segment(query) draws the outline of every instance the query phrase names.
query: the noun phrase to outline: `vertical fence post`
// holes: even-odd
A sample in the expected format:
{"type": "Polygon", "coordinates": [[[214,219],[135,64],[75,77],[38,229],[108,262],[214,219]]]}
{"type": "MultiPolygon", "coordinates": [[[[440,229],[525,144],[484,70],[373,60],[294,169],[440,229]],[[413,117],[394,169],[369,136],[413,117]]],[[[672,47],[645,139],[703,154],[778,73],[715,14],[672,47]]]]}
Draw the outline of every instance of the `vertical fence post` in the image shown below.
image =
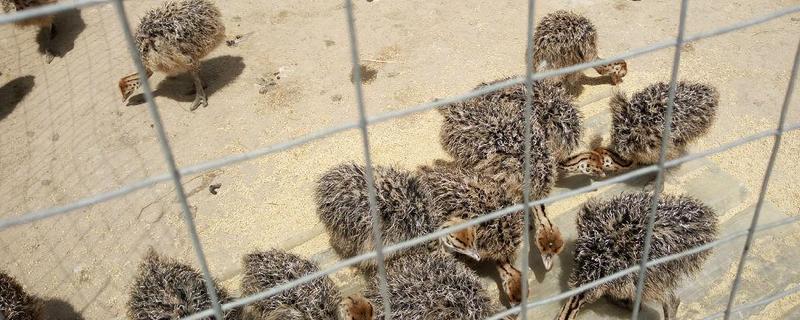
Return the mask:
{"type": "Polygon", "coordinates": [[[730,319],[732,308],[735,303],[735,297],[740,285],[741,277],[754,236],[754,232],[758,224],[759,219],[768,188],[770,179],[778,153],[784,131],[786,117],[794,88],[798,70],[798,66],[800,59],[800,42],[799,40],[787,89],[783,103],[776,131],[772,150],[764,176],[754,213],[749,230],[737,269],[736,275],[732,285],[731,292],[724,315],[725,320],[730,319]]]}
{"type": "Polygon", "coordinates": [[[122,0],[115,0],[113,4],[120,22],[130,54],[140,79],[142,88],[159,140],[162,151],[169,171],[175,186],[178,199],[182,209],[182,214],[190,236],[196,256],[202,272],[206,288],[210,298],[217,320],[223,320],[223,315],[214,283],[211,276],[191,212],[189,208],[185,192],[181,182],[181,178],[175,162],[173,153],[168,141],[159,112],[155,103],[145,70],[138,52],[138,48],[135,41],[130,27],[122,0]]]}
{"type": "Polygon", "coordinates": [[[681,50],[684,40],[686,19],[688,8],[688,0],[682,0],[681,2],[679,22],[672,67],[669,88],[667,105],[664,116],[664,128],[662,133],[661,142],[659,153],[658,170],[654,186],[654,190],[646,230],[644,249],[641,256],[640,267],[631,319],[636,320],[639,313],[643,291],[645,284],[647,269],[646,265],[648,261],[651,247],[653,228],[655,220],[660,194],[663,189],[665,170],[665,166],[667,146],[671,145],[670,140],[675,97],[676,93],[681,54],[681,50]]]}
{"type": "Polygon", "coordinates": [[[384,262],[384,257],[381,224],[382,226],[381,216],[377,206],[376,194],[372,164],[371,159],[366,112],[363,99],[363,94],[361,81],[360,62],[357,44],[357,36],[355,28],[353,7],[351,0],[345,0],[345,7],[347,14],[347,21],[349,34],[353,71],[353,77],[359,117],[359,124],[363,145],[363,149],[365,164],[365,170],[368,192],[368,198],[372,222],[372,230],[378,270],[379,284],[380,293],[383,299],[384,319],[391,319],[390,295],[388,290],[387,277],[384,262]]]}
{"type": "Polygon", "coordinates": [[[533,93],[532,84],[533,82],[532,77],[533,67],[532,63],[533,55],[533,35],[535,28],[535,0],[528,0],[527,43],[525,55],[525,100],[523,112],[524,122],[524,132],[523,185],[523,204],[524,212],[523,217],[524,221],[523,236],[523,249],[521,253],[521,289],[520,320],[527,320],[527,311],[529,287],[528,283],[529,269],[529,256],[531,248],[530,239],[530,231],[532,210],[530,205],[531,185],[531,147],[532,130],[531,126],[533,93]]]}

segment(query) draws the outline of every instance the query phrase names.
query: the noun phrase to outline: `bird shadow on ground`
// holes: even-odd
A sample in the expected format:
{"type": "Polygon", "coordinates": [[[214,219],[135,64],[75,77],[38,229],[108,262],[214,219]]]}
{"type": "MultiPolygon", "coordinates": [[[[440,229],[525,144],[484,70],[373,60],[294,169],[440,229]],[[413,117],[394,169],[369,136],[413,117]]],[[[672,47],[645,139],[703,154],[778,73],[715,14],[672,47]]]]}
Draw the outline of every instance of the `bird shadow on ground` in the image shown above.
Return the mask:
{"type": "Polygon", "coordinates": [[[0,87],[0,120],[4,119],[13,112],[13,111],[24,98],[27,95],[31,92],[34,85],[34,76],[30,75],[17,78],[0,87]]]}
{"type": "Polygon", "coordinates": [[[42,311],[43,319],[75,320],[82,320],[84,319],[79,312],[76,311],[73,306],[65,301],[58,299],[48,299],[43,302],[42,311]]]}
{"type": "MultiPolygon", "coordinates": [[[[597,301],[588,305],[585,309],[590,310],[601,318],[604,319],[612,318],[625,319],[630,319],[632,312],[632,307],[623,307],[613,303],[609,298],[602,298],[597,301]]],[[[653,308],[649,305],[643,302],[640,306],[640,311],[637,319],[642,320],[658,320],[662,319],[659,311],[653,308]]]]}
{"type": "Polygon", "coordinates": [[[613,83],[611,75],[590,76],[584,75],[582,76],[579,82],[582,85],[590,86],[607,85],[613,85],[613,83]]]}
{"type": "Polygon", "coordinates": [[[42,28],[37,35],[36,39],[39,46],[38,52],[44,54],[49,42],[50,49],[54,56],[62,58],[75,47],[75,42],[80,34],[86,29],[86,25],[81,15],[80,10],[74,9],[61,12],[55,15],[54,22],[55,33],[53,39],[48,40],[49,33],[46,28],[42,28]]]}
{"type": "MultiPolygon", "coordinates": [[[[205,91],[209,99],[209,105],[213,105],[214,101],[211,98],[215,92],[225,87],[241,75],[245,67],[242,57],[226,55],[213,58],[202,62],[201,67],[200,76],[204,84],[205,91]]],[[[190,73],[185,73],[172,77],[168,77],[161,81],[153,92],[154,96],[163,96],[177,101],[186,102],[193,102],[195,93],[193,79],[190,73]]],[[[140,93],[131,98],[128,105],[139,105],[145,102],[144,94],[140,93]]]]}
{"type": "Polygon", "coordinates": [[[613,85],[612,80],[610,75],[590,76],[584,75],[586,74],[581,74],[581,76],[577,83],[570,85],[568,84],[563,87],[567,92],[569,94],[576,97],[581,95],[585,90],[585,86],[613,85]]]}
{"type": "Polygon", "coordinates": [[[573,174],[559,173],[559,177],[555,183],[555,187],[570,189],[576,189],[587,186],[591,185],[593,180],[591,176],[580,174],[573,174]]]}
{"type": "Polygon", "coordinates": [[[507,307],[511,306],[507,295],[502,284],[502,279],[498,270],[496,262],[490,261],[475,261],[462,255],[453,255],[459,260],[477,273],[479,277],[488,277],[494,282],[500,295],[499,299],[501,304],[507,307]]]}

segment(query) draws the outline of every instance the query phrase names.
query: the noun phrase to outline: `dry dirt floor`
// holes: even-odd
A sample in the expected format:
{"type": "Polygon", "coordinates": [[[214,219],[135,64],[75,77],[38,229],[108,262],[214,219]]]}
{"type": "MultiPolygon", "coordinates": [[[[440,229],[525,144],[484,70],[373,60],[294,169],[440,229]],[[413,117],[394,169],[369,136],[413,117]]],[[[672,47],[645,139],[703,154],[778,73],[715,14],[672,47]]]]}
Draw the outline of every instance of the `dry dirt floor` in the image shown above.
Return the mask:
{"type": "MultiPolygon", "coordinates": [[[[123,103],[116,85],[119,78],[134,71],[113,6],[103,5],[59,14],[56,18],[55,61],[45,65],[37,29],[0,25],[0,218],[5,219],[112,191],[145,178],[166,173],[165,161],[142,94],[123,103]]],[[[156,73],[150,81],[178,166],[190,166],[262,148],[357,120],[345,11],[340,1],[309,1],[217,0],[225,21],[228,39],[243,36],[236,46],[222,45],[203,62],[202,75],[208,84],[209,106],[190,113],[192,83],[187,75],[168,78],[156,73]]],[[[16,277],[30,293],[47,299],[52,319],[125,319],[125,303],[138,264],[148,246],[196,266],[197,262],[170,180],[112,200],[36,222],[0,230],[0,269],[16,277]]],[[[523,72],[526,41],[527,1],[422,1],[356,0],[355,9],[360,56],[369,76],[363,87],[367,112],[373,116],[464,93],[479,83],[523,72]]],[[[241,256],[254,250],[278,246],[328,265],[335,260],[315,212],[312,192],[315,179],[326,169],[345,161],[363,161],[359,131],[349,130],[283,151],[182,178],[211,271],[230,290],[238,293],[241,256]],[[222,184],[215,196],[208,191],[211,184],[222,184]]],[[[687,44],[681,50],[680,79],[709,82],[721,91],[720,114],[711,132],[692,146],[692,152],[717,147],[746,135],[775,128],[798,42],[800,15],[796,13],[756,26],[687,44]]],[[[694,194],[717,208],[725,233],[747,228],[773,143],[768,137],[681,167],[668,175],[666,192],[694,194]]],[[[680,0],[571,0],[567,1],[538,1],[536,17],[563,8],[588,16],[599,29],[599,52],[606,57],[676,37],[680,0]]],[[[409,169],[447,156],[437,142],[441,118],[434,110],[375,124],[368,129],[374,163],[409,169]]],[[[798,285],[798,226],[774,229],[757,238],[738,303],[744,304],[798,285]]],[[[722,310],[741,250],[741,241],[719,249],[703,273],[682,283],[680,319],[698,319],[722,310]]],[[[799,0],[690,0],[686,33],[704,32],[800,4],[799,0]]],[[[800,131],[784,136],[764,211],[767,220],[799,215],[800,131]]],[[[669,77],[673,55],[670,48],[628,60],[629,73],[619,88],[629,93],[669,77]]],[[[586,86],[577,100],[593,133],[607,136],[609,84],[586,86]]],[[[531,287],[537,299],[563,291],[570,254],[567,249],[551,273],[542,273],[538,260],[532,259],[531,287]]],[[[754,319],[800,318],[800,294],[794,294],[736,316],[754,319]]],[[[552,204],[549,210],[569,236],[575,209],[586,199],[641,186],[629,183],[552,204]]],[[[125,3],[132,25],[161,0],[137,0],[125,3]]],[[[585,317],[627,318],[627,310],[603,308],[607,303],[599,302],[586,311],[585,317]]],[[[350,269],[334,275],[338,284],[362,282],[350,269]]],[[[800,123],[800,97],[795,96],[786,122],[800,123]]],[[[537,310],[542,318],[551,319],[559,306],[557,302],[537,310]]],[[[560,183],[559,193],[591,182],[560,183]]],[[[642,316],[659,318],[656,305],[642,316]]],[[[487,279],[488,288],[496,293],[496,285],[487,279]]]]}

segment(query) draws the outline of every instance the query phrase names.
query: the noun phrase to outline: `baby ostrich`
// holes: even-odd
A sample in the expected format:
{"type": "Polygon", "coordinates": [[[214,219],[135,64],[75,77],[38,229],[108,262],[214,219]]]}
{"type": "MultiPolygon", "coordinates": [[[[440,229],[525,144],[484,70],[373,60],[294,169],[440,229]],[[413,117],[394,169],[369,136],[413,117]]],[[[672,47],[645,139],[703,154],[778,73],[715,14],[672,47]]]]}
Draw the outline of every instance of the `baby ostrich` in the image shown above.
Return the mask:
{"type": "MultiPolygon", "coordinates": [[[[252,305],[261,319],[303,320],[308,319],[372,320],[373,306],[362,296],[353,296],[342,299],[338,290],[332,281],[326,276],[312,281],[261,300],[252,305]]],[[[252,295],[296,279],[319,270],[317,265],[296,255],[275,249],[257,252],[246,255],[243,259],[244,275],[242,281],[242,291],[244,295],[252,295]]]]}
{"type": "MultiPolygon", "coordinates": [[[[200,67],[200,60],[207,55],[223,41],[225,36],[225,28],[222,21],[220,12],[210,0],[183,0],[181,1],[168,1],[161,6],[146,13],[137,29],[135,36],[142,62],[146,69],[148,79],[152,74],[154,69],[170,75],[174,75],[186,72],[191,72],[194,82],[196,93],[195,99],[190,110],[195,110],[200,106],[207,107],[207,98],[199,75],[200,67]]],[[[140,86],[140,80],[137,72],[122,78],[119,82],[119,87],[124,101],[140,86]]]]}
{"type": "MultiPolygon", "coordinates": [[[[422,186],[428,200],[429,209],[437,216],[451,216],[466,220],[478,217],[515,204],[514,200],[502,183],[476,171],[458,166],[449,166],[436,165],[432,166],[421,166],[418,170],[422,186]]],[[[495,262],[502,280],[503,288],[512,304],[519,304],[521,297],[521,272],[513,265],[522,240],[523,228],[523,211],[518,211],[480,224],[475,230],[475,247],[481,259],[495,262]]]]}
{"type": "MultiPolygon", "coordinates": [[[[520,84],[459,103],[440,108],[440,112],[445,118],[440,134],[443,147],[461,166],[474,167],[478,172],[486,173],[503,183],[503,189],[513,197],[514,203],[522,202],[524,147],[524,130],[523,111],[525,100],[525,86],[520,84]]],[[[581,115],[563,89],[548,82],[535,81],[533,85],[533,102],[532,106],[534,118],[531,122],[531,199],[541,199],[549,194],[555,181],[555,158],[567,157],[579,143],[581,132],[581,115]]],[[[533,211],[538,228],[536,245],[540,250],[545,268],[549,270],[552,265],[552,258],[563,249],[563,240],[559,231],[547,218],[543,208],[533,211]]]]}
{"type": "MultiPolygon", "coordinates": [[[[195,269],[172,259],[161,257],[151,247],[140,266],[132,288],[130,299],[128,305],[130,319],[145,320],[179,319],[211,308],[212,304],[206,290],[203,276],[195,269]]],[[[225,289],[215,283],[216,290],[221,304],[232,300],[225,289]]],[[[224,320],[241,319],[241,309],[230,309],[224,313],[224,320]]]]}
{"type": "Polygon", "coordinates": [[[558,227],[552,223],[546,213],[545,206],[541,204],[532,208],[535,219],[533,222],[537,225],[535,244],[540,253],[544,267],[547,271],[551,270],[554,257],[561,253],[564,247],[564,240],[558,227]]]}
{"type": "MultiPolygon", "coordinates": [[[[496,176],[487,175],[480,168],[487,162],[498,162],[499,156],[493,155],[485,161],[480,162],[474,170],[437,161],[433,166],[423,166],[418,169],[430,201],[429,206],[440,215],[446,215],[469,219],[475,218],[522,202],[522,183],[516,179],[512,182],[504,182],[496,176]]],[[[483,259],[497,262],[500,274],[504,281],[504,288],[512,303],[518,302],[521,295],[520,274],[513,266],[517,250],[521,243],[523,231],[523,213],[519,211],[482,223],[476,230],[476,248],[483,259]]],[[[537,227],[536,240],[535,244],[539,250],[546,270],[551,270],[553,257],[562,251],[564,242],[559,229],[548,219],[544,205],[532,207],[533,221],[531,227],[537,227]]],[[[521,170],[521,165],[514,160],[509,162],[516,163],[514,170],[521,170]]],[[[532,187],[534,195],[542,191],[537,186],[532,187]]]]}
{"type": "MultiPolygon", "coordinates": [[[[337,166],[327,171],[319,178],[315,191],[318,215],[329,233],[331,245],[340,256],[347,258],[374,250],[372,230],[372,217],[369,206],[366,175],[364,166],[353,163],[346,163],[337,166]]],[[[384,245],[393,244],[436,231],[440,227],[446,227],[459,223],[462,219],[434,215],[427,209],[425,196],[422,192],[419,179],[409,172],[390,167],[376,166],[374,170],[374,178],[378,208],[378,212],[382,219],[382,238],[384,245]]],[[[448,235],[440,241],[447,248],[478,260],[480,259],[475,248],[475,229],[471,227],[448,235]]],[[[367,272],[374,272],[375,261],[369,260],[361,263],[360,267],[367,272]]],[[[386,256],[387,261],[393,257],[386,256]]]]}
{"type": "Polygon", "coordinates": [[[41,301],[37,298],[29,295],[24,291],[22,287],[15,279],[1,271],[0,272],[0,313],[6,320],[40,320],[44,318],[41,312],[41,301]]]}
{"type": "MultiPolygon", "coordinates": [[[[629,169],[638,164],[650,164],[658,162],[664,123],[664,115],[667,105],[669,84],[661,82],[651,85],[636,93],[629,99],[622,92],[617,92],[610,101],[612,115],[611,148],[597,148],[592,151],[576,155],[560,164],[560,169],[567,172],[575,172],[598,176],[602,176],[608,173],[629,169]]],[[[718,91],[712,85],[680,81],[677,85],[675,96],[670,137],[666,155],[668,160],[676,158],[686,152],[687,145],[708,132],[715,119],[719,101],[718,91]]]]}
{"type": "MultiPolygon", "coordinates": [[[[440,133],[440,140],[444,150],[454,158],[468,164],[473,164],[492,153],[501,153],[517,155],[521,161],[524,148],[524,123],[523,112],[525,104],[526,94],[525,84],[519,84],[440,108],[439,112],[445,117],[440,133]]],[[[533,81],[533,91],[531,127],[538,127],[533,130],[533,140],[544,140],[551,154],[558,162],[570,155],[581,141],[582,127],[582,116],[570,97],[563,88],[546,81],[533,81]]],[[[479,84],[478,88],[504,81],[511,78],[505,78],[491,82],[479,84]]],[[[536,153],[542,149],[537,142],[532,142],[532,152],[536,153]]]]}
{"type": "MultiPolygon", "coordinates": [[[[54,16],[52,15],[46,15],[20,21],[14,23],[19,27],[38,26],[46,31],[45,42],[44,46],[45,50],[45,59],[46,63],[50,64],[55,57],[50,48],[50,41],[52,41],[55,35],[54,16]]],[[[11,12],[12,10],[21,11],[29,8],[33,8],[50,4],[56,3],[58,0],[1,0],[4,12],[11,12]]]]}
{"type": "MultiPolygon", "coordinates": [[[[417,251],[391,261],[387,265],[387,281],[393,318],[413,320],[434,319],[456,319],[473,320],[484,319],[501,311],[500,307],[494,304],[483,287],[477,275],[453,257],[439,250],[431,254],[417,251]]],[[[383,299],[379,291],[378,277],[374,277],[368,287],[366,296],[375,304],[376,319],[384,319],[382,304],[383,299]]]]}
{"type": "MultiPolygon", "coordinates": [[[[597,52],[597,31],[592,22],[587,18],[568,11],[559,10],[545,16],[536,26],[536,30],[533,37],[533,63],[534,71],[539,72],[557,69],[601,59],[597,52]]],[[[620,61],[594,68],[601,75],[610,75],[612,84],[622,83],[622,79],[627,73],[627,66],[625,61],[620,61]]],[[[576,72],[571,74],[553,77],[552,81],[559,82],[565,81],[568,85],[573,86],[582,78],[582,73],[576,72]]]]}
{"type": "MultiPolygon", "coordinates": [[[[640,262],[653,193],[640,192],[619,195],[607,201],[588,201],[578,214],[575,256],[575,266],[569,278],[569,285],[574,288],[636,265],[640,262]]],[[[717,220],[714,210],[697,200],[687,196],[662,195],[658,203],[651,245],[650,259],[655,259],[690,249],[714,241],[717,231],[717,220]]],[[[696,273],[709,255],[710,251],[705,251],[648,268],[643,293],[643,299],[662,303],[665,319],[674,319],[680,301],[674,291],[683,278],[696,273]]],[[[571,297],[562,308],[557,320],[575,319],[581,307],[596,300],[602,296],[608,296],[616,301],[629,305],[634,296],[638,273],[633,273],[571,297]]]]}

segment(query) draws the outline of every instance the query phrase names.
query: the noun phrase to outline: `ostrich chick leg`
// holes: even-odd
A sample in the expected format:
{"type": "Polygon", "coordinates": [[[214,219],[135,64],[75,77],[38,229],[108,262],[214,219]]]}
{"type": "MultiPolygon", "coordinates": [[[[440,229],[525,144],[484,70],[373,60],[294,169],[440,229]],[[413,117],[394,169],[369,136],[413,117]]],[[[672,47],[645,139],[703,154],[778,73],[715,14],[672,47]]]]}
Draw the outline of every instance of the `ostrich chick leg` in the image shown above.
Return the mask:
{"type": "Polygon", "coordinates": [[[662,304],[663,312],[665,320],[676,319],[677,311],[681,301],[674,292],[670,292],[665,298],[662,304]]]}
{"type": "Polygon", "coordinates": [[[44,47],[45,63],[50,64],[54,58],[54,55],[51,48],[53,40],[55,37],[55,32],[56,32],[55,28],[54,23],[50,23],[49,27],[47,29],[47,34],[44,41],[44,47]]]}
{"type": "Polygon", "coordinates": [[[199,71],[196,70],[192,72],[192,76],[193,76],[196,93],[195,99],[190,109],[192,112],[200,106],[207,107],[208,103],[207,102],[207,97],[203,87],[202,81],[199,74],[199,71]]]}

